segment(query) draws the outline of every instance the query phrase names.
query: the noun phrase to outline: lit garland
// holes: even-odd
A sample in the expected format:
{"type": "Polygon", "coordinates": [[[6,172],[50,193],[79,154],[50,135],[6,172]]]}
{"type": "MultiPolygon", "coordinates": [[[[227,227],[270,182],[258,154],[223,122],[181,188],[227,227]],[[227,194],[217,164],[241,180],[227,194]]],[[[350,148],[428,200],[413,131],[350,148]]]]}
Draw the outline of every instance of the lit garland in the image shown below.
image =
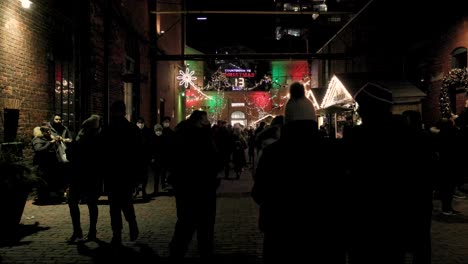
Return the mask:
{"type": "MultiPolygon", "coordinates": [[[[186,113],[188,117],[195,109],[207,110],[209,121],[214,122],[219,119],[224,110],[227,106],[227,102],[225,99],[225,91],[233,90],[233,86],[220,68],[212,75],[207,85],[201,88],[193,82],[198,79],[194,76],[195,72],[186,67],[185,71],[179,70],[179,74],[176,79],[179,81],[179,85],[184,86],[187,90],[186,93],[186,113]],[[206,100],[205,105],[200,106],[198,102],[206,100]],[[206,94],[202,91],[212,92],[206,94]],[[187,89],[191,87],[195,89],[187,89]],[[213,92],[217,92],[216,96],[213,92]]],[[[240,91],[247,92],[243,94],[244,98],[246,114],[253,118],[262,119],[269,115],[271,110],[275,110],[281,109],[289,98],[289,94],[285,94],[285,89],[288,89],[288,85],[279,83],[277,78],[287,80],[286,75],[276,75],[274,82],[269,74],[265,74],[263,78],[252,87],[245,87],[240,91]],[[255,96],[249,93],[262,86],[268,87],[261,96],[255,96]]],[[[312,91],[309,88],[306,92],[306,97],[311,100],[317,110],[318,104],[312,91]]],[[[310,77],[306,76],[309,80],[302,79],[303,86],[310,86],[310,77]]]]}
{"type": "Polygon", "coordinates": [[[227,106],[227,100],[225,100],[225,91],[218,91],[214,94],[209,95],[209,98],[205,98],[195,97],[193,91],[191,93],[189,89],[187,93],[186,110],[186,116],[189,117],[194,110],[202,110],[206,111],[208,115],[208,119],[209,119],[211,123],[215,122],[219,119],[221,114],[227,106]],[[196,103],[203,99],[205,102],[203,106],[196,103]]]}
{"type": "Polygon", "coordinates": [[[216,90],[216,91],[233,89],[232,88],[232,86],[229,82],[227,77],[222,73],[221,69],[218,69],[211,77],[210,81],[208,83],[203,89],[205,91],[216,90]]]}
{"type": "Polygon", "coordinates": [[[309,86],[309,87],[308,91],[306,88],[306,95],[305,93],[306,98],[308,98],[312,103],[315,109],[316,110],[320,109],[320,107],[315,97],[315,96],[312,91],[310,86],[311,80],[311,78],[307,76],[305,76],[302,82],[304,86],[305,87],[309,86]]]}
{"type": "Polygon", "coordinates": [[[249,116],[254,116],[253,112],[254,113],[257,113],[259,118],[266,116],[269,112],[265,110],[269,104],[268,105],[268,101],[272,100],[270,96],[267,100],[263,100],[257,96],[255,97],[251,97],[250,94],[245,94],[244,92],[244,99],[245,103],[246,111],[249,116]]]}
{"type": "Polygon", "coordinates": [[[209,104],[207,111],[208,115],[208,119],[209,119],[211,123],[213,123],[220,119],[221,113],[223,113],[225,108],[227,107],[227,100],[225,100],[225,95],[224,91],[217,91],[217,95],[215,96],[210,96],[212,97],[208,100],[209,104]]]}
{"type": "Polygon", "coordinates": [[[446,74],[443,78],[440,96],[440,105],[441,113],[442,117],[450,117],[452,113],[450,102],[450,95],[449,97],[450,90],[459,87],[464,87],[466,92],[468,92],[468,78],[466,69],[455,68],[455,69],[450,70],[448,74],[446,74]]]}
{"type": "MultiPolygon", "coordinates": [[[[234,85],[229,82],[229,80],[222,71],[220,67],[216,72],[214,72],[210,79],[210,80],[207,85],[202,88],[202,90],[207,91],[217,91],[221,90],[228,91],[233,90],[234,85]]],[[[265,74],[263,78],[253,86],[251,87],[246,87],[241,90],[244,91],[251,91],[256,89],[262,86],[263,85],[267,86],[267,87],[272,85],[273,83],[270,76],[265,74]]]]}

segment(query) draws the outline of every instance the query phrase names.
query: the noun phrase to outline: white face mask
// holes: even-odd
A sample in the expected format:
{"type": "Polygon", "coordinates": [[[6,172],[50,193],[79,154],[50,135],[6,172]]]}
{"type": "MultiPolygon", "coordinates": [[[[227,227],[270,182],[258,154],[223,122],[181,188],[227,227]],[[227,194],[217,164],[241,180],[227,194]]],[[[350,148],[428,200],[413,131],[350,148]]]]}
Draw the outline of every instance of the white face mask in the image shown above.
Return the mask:
{"type": "Polygon", "coordinates": [[[163,122],[163,127],[167,128],[168,127],[170,126],[170,123],[168,122],[163,122]]]}
{"type": "Polygon", "coordinates": [[[142,123],[138,122],[137,125],[141,130],[144,126],[144,123],[142,123]]]}
{"type": "Polygon", "coordinates": [[[156,136],[161,136],[162,135],[162,131],[155,131],[156,136]]]}

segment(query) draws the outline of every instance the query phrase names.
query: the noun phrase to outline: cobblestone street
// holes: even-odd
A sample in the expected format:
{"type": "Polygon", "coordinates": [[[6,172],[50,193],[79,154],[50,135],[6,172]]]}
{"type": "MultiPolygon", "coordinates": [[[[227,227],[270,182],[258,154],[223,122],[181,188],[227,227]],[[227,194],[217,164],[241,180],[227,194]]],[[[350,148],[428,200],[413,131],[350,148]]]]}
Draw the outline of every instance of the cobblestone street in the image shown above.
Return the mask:
{"type": "MultiPolygon", "coordinates": [[[[109,212],[106,197],[102,198],[99,208],[98,237],[100,242],[90,242],[80,245],[68,244],[65,240],[73,233],[67,204],[39,206],[32,204],[32,200],[28,200],[22,219],[24,237],[16,245],[0,247],[0,255],[5,263],[112,263],[117,260],[121,263],[159,263],[164,262],[168,255],[168,246],[176,220],[175,201],[173,196],[159,196],[148,202],[137,202],[135,206],[140,230],[140,238],[135,242],[129,242],[128,227],[124,225],[124,248],[118,251],[113,251],[109,245],[111,234],[109,212]],[[38,221],[37,227],[33,224],[38,221]]],[[[257,230],[258,210],[249,193],[252,184],[250,172],[246,171],[241,181],[231,180],[223,180],[219,189],[218,209],[216,222],[215,249],[221,263],[261,263],[260,259],[262,247],[262,234],[257,230]]],[[[455,208],[464,214],[459,216],[442,217],[439,213],[439,202],[435,201],[433,224],[433,264],[468,264],[468,203],[467,199],[455,200],[455,208]]],[[[87,230],[88,217],[86,205],[80,205],[82,212],[82,224],[85,235],[87,230]]],[[[196,239],[191,244],[188,256],[189,262],[197,260],[196,239]]]]}

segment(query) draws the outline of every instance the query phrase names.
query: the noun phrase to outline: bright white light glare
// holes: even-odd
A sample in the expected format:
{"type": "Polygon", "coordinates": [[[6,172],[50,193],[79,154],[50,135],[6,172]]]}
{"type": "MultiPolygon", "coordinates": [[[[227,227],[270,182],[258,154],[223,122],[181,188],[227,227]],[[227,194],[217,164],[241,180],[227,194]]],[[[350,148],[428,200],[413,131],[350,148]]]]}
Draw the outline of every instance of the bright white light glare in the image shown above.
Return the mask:
{"type": "Polygon", "coordinates": [[[207,20],[207,17],[197,17],[197,20],[207,20]]]}
{"type": "Polygon", "coordinates": [[[30,8],[32,2],[28,0],[20,0],[21,4],[23,8],[30,8]]]}

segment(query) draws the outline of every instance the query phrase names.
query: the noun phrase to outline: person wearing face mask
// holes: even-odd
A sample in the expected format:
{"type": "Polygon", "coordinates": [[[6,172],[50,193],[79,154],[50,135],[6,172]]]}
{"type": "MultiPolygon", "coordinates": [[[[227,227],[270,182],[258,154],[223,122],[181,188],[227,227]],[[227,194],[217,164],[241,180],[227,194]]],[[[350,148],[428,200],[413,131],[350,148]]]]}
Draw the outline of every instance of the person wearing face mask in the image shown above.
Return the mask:
{"type": "Polygon", "coordinates": [[[47,124],[50,130],[51,137],[56,140],[56,147],[62,143],[64,143],[66,155],[66,158],[58,160],[59,161],[56,165],[56,169],[57,173],[55,178],[51,180],[54,187],[51,191],[52,198],[60,203],[65,201],[65,198],[68,194],[68,188],[70,181],[71,174],[71,170],[69,160],[69,154],[71,150],[71,146],[73,141],[73,136],[71,132],[67,126],[63,124],[63,120],[61,115],[56,113],[52,116],[51,120],[47,124]]]}
{"type": "MultiPolygon", "coordinates": [[[[163,126],[157,123],[154,127],[154,132],[155,136],[151,146],[151,153],[152,157],[151,162],[151,167],[153,172],[154,178],[154,187],[151,196],[156,197],[160,192],[159,183],[160,185],[161,179],[165,181],[165,177],[162,176],[163,170],[163,165],[164,147],[163,126]]],[[[164,172],[165,174],[165,169],[164,172]]]]}
{"type": "Polygon", "coordinates": [[[143,147],[141,151],[143,151],[142,156],[144,160],[143,163],[144,168],[142,168],[142,174],[138,178],[138,180],[134,196],[136,199],[141,191],[143,200],[148,200],[149,196],[147,195],[146,188],[148,180],[149,167],[151,164],[152,154],[151,146],[154,139],[154,133],[152,133],[151,129],[146,126],[144,118],[140,117],[137,121],[136,125],[140,130],[142,136],[143,142],[143,147]]]}
{"type": "Polygon", "coordinates": [[[162,120],[161,125],[162,123],[162,152],[163,154],[161,160],[161,171],[160,176],[161,190],[164,192],[172,192],[172,186],[167,182],[168,174],[168,159],[169,155],[168,154],[172,147],[174,139],[175,133],[171,126],[171,117],[165,116],[162,120]]]}

